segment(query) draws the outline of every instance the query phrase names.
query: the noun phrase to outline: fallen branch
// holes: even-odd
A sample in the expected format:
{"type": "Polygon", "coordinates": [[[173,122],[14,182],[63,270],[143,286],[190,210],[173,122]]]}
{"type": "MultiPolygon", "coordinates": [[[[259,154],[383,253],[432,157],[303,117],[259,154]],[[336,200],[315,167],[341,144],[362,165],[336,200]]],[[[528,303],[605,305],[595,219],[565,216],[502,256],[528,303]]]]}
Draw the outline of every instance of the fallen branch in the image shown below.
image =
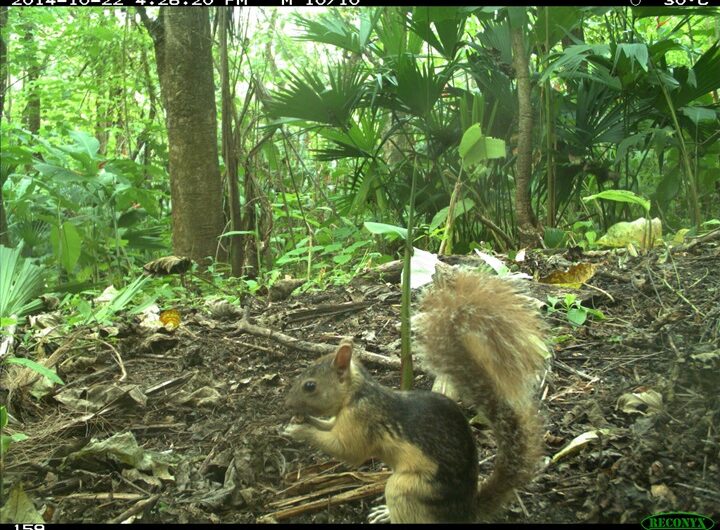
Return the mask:
{"type": "MultiPolygon", "coordinates": [[[[301,340],[269,328],[262,327],[252,324],[247,319],[242,319],[237,323],[236,330],[231,336],[236,336],[240,334],[245,333],[269,339],[279,343],[285,346],[311,352],[320,355],[332,353],[337,349],[337,345],[320,344],[301,340]]],[[[368,352],[358,346],[353,352],[358,354],[362,360],[390,367],[400,367],[400,359],[372,353],[368,352]]]]}
{"type": "Polygon", "coordinates": [[[335,304],[320,305],[309,309],[304,309],[291,312],[287,316],[288,322],[298,322],[303,320],[314,319],[323,316],[331,316],[338,315],[349,312],[359,311],[370,306],[371,302],[365,301],[360,302],[350,302],[335,304]]]}
{"type": "Polygon", "coordinates": [[[719,228],[700,236],[695,238],[688,243],[675,246],[671,248],[671,252],[676,253],[674,252],[682,251],[684,252],[692,249],[696,246],[716,239],[720,239],[720,228],[719,228]]]}

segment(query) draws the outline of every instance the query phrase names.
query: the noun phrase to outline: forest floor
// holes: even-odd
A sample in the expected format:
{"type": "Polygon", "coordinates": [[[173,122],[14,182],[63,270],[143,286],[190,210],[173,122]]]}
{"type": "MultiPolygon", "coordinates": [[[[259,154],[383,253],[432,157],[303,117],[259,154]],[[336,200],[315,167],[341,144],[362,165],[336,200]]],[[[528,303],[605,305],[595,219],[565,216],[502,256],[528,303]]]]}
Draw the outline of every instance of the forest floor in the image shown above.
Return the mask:
{"type": "MultiPolygon", "coordinates": [[[[12,445],[5,458],[4,484],[19,484],[46,522],[307,522],[363,523],[371,507],[380,503],[387,470],[379,461],[351,469],[281,434],[290,417],[282,405],[293,378],[317,355],[238,329],[239,316],[222,320],[201,309],[178,309],[183,323],[172,333],[149,335],[131,316],[113,332],[104,329],[96,336],[56,337],[43,343],[46,353],[56,352],[58,372],[66,384],[47,393],[36,384],[0,393],[15,420],[9,432],[23,431],[29,439],[12,445]],[[111,346],[106,334],[118,334],[111,346]]],[[[590,253],[581,259],[596,264],[596,275],[576,294],[584,306],[599,309],[606,317],[573,327],[562,311],[544,315],[555,338],[554,357],[542,394],[547,462],[533,482],[521,490],[496,520],[507,522],[637,522],[656,512],[678,510],[713,516],[720,514],[720,273],[720,241],[710,240],[671,252],[659,248],[644,256],[630,257],[627,252],[590,253]],[[549,459],[579,436],[591,432],[598,434],[554,462],[549,459]]],[[[396,358],[399,349],[400,292],[397,284],[365,279],[341,287],[295,295],[280,303],[248,298],[250,323],[314,344],[337,344],[341,337],[351,336],[365,351],[396,358]]],[[[494,441],[487,427],[474,426],[484,477],[493,469],[494,441]]],[[[560,255],[530,253],[521,268],[542,274],[557,266],[560,255]]],[[[400,377],[397,368],[366,360],[365,365],[383,384],[397,388],[400,377]]],[[[561,297],[570,290],[525,281],[530,292],[544,303],[548,294],[561,297]]],[[[431,378],[418,370],[417,388],[431,388],[431,378]]]]}

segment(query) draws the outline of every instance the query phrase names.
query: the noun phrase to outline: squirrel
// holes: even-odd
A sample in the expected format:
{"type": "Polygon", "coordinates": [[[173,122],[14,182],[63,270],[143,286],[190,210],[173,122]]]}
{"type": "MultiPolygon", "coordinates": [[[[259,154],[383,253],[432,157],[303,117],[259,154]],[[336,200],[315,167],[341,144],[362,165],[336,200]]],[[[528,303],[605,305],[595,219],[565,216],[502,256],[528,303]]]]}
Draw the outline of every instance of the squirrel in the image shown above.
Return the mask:
{"type": "Polygon", "coordinates": [[[478,455],[469,423],[455,401],[431,391],[395,391],[378,383],[353,355],[352,340],[344,339],[334,353],[321,357],[304,371],[292,385],[285,406],[296,415],[284,434],[307,443],[350,465],[358,465],[375,456],[390,466],[393,472],[385,487],[385,504],[370,513],[370,522],[415,523],[444,522],[469,522],[487,518],[513,495],[513,490],[531,480],[543,451],[536,385],[546,354],[542,320],[526,298],[511,283],[486,273],[459,270],[439,265],[432,284],[420,298],[420,313],[413,320],[413,329],[420,342],[423,365],[436,375],[446,377],[466,401],[486,412],[498,445],[493,473],[478,489],[478,455]]]}

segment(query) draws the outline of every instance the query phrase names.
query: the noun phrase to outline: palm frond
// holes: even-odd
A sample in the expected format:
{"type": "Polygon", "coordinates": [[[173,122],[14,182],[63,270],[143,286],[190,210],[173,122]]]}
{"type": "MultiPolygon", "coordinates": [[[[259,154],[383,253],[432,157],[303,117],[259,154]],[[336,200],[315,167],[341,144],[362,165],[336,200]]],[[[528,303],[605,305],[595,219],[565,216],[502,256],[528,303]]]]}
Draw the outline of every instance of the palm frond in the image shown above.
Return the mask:
{"type": "Polygon", "coordinates": [[[333,11],[311,19],[295,15],[295,22],[305,32],[296,39],[328,44],[360,55],[369,43],[372,31],[381,13],[381,9],[371,8],[360,12],[360,26],[353,25],[340,16],[339,12],[333,11]]]}
{"type": "Polygon", "coordinates": [[[465,29],[465,24],[470,11],[466,8],[456,7],[452,8],[444,7],[416,7],[413,11],[412,18],[409,23],[411,30],[450,61],[454,59],[460,46],[465,29]]]}
{"type": "Polygon", "coordinates": [[[0,245],[0,317],[7,317],[14,315],[21,317],[40,307],[43,303],[35,298],[41,291],[43,279],[42,269],[34,264],[29,260],[21,258],[21,247],[11,249],[0,245]]]}
{"type": "Polygon", "coordinates": [[[367,74],[361,64],[352,65],[348,63],[328,66],[328,84],[317,73],[304,70],[298,73],[290,73],[288,85],[275,92],[270,100],[265,103],[269,114],[275,117],[295,118],[345,128],[353,110],[362,97],[366,89],[364,82],[367,74]]]}

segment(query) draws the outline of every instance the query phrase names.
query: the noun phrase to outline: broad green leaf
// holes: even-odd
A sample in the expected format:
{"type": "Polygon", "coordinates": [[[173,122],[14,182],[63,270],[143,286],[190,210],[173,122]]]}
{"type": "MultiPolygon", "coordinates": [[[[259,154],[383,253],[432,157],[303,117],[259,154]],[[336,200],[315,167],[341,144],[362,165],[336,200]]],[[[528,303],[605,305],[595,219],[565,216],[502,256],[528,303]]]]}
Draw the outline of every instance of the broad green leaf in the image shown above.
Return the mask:
{"type": "Polygon", "coordinates": [[[410,24],[411,29],[431,46],[443,55],[447,60],[453,60],[458,50],[464,32],[466,20],[469,13],[466,9],[454,7],[415,7],[410,24]]]}
{"type": "Polygon", "coordinates": [[[60,377],[52,370],[30,359],[17,357],[10,357],[4,361],[8,364],[14,364],[26,367],[45,377],[55,383],[62,385],[64,385],[64,383],[60,377]]]}
{"type": "Polygon", "coordinates": [[[364,227],[369,231],[374,234],[394,234],[399,235],[402,239],[407,239],[407,229],[402,227],[382,223],[370,222],[365,222],[364,227]]]}
{"type": "MultiPolygon", "coordinates": [[[[455,219],[474,208],[475,202],[470,198],[464,198],[456,204],[453,217],[455,219]]],[[[429,230],[432,231],[439,227],[443,223],[445,222],[448,216],[449,206],[447,206],[438,211],[433,218],[429,226],[429,230]]]]}
{"type": "Polygon", "coordinates": [[[575,27],[582,22],[582,10],[577,7],[539,7],[537,19],[534,25],[534,32],[535,40],[537,45],[545,46],[546,40],[550,49],[564,37],[570,34],[575,27]]]}
{"type": "Polygon", "coordinates": [[[81,175],[64,167],[40,162],[33,163],[33,165],[41,174],[57,182],[66,184],[69,183],[80,183],[85,182],[88,180],[81,175]]]}
{"type": "Polygon", "coordinates": [[[582,198],[583,202],[588,202],[592,200],[599,199],[636,204],[642,206],[646,212],[649,212],[651,204],[649,200],[638,196],[629,190],[606,190],[602,192],[582,198]]]}
{"type": "Polygon", "coordinates": [[[0,521],[5,522],[15,522],[24,523],[33,528],[36,523],[41,527],[45,521],[42,516],[35,508],[33,503],[28,497],[23,490],[21,481],[18,480],[11,489],[5,504],[0,510],[0,521]]]}
{"type": "Polygon", "coordinates": [[[508,17],[511,27],[516,28],[524,28],[527,23],[527,7],[508,7],[507,10],[508,17]]]}
{"type": "Polygon", "coordinates": [[[464,134],[461,140],[459,148],[459,153],[462,159],[464,165],[474,165],[489,159],[500,158],[505,157],[505,144],[504,140],[483,136],[480,124],[475,124],[468,129],[464,134]]]}
{"type": "Polygon", "coordinates": [[[678,109],[696,125],[697,125],[701,122],[710,122],[718,120],[718,116],[715,110],[703,107],[683,107],[678,109]]]}
{"type": "Polygon", "coordinates": [[[51,240],[56,258],[69,275],[76,265],[81,253],[81,238],[77,230],[73,224],[67,221],[59,228],[54,225],[51,229],[51,240]]]}

